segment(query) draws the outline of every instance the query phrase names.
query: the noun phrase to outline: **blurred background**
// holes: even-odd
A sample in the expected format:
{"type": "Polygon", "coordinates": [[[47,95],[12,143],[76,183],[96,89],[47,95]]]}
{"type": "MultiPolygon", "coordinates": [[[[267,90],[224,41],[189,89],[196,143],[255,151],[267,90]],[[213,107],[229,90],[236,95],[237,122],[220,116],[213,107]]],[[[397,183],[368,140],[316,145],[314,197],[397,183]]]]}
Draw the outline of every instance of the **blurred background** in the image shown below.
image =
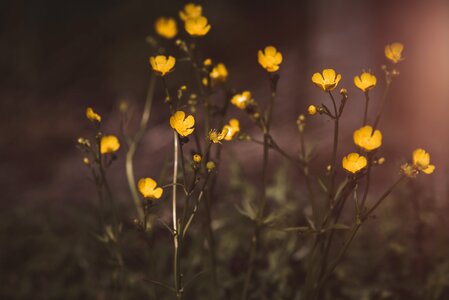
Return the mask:
{"type": "MultiPolygon", "coordinates": [[[[103,116],[107,133],[118,133],[120,124],[116,104],[123,99],[130,103],[134,119],[138,119],[146,93],[150,70],[148,59],[153,54],[145,38],[154,34],[154,20],[160,16],[176,16],[186,1],[118,1],[3,1],[0,13],[0,121],[0,179],[2,194],[0,218],[0,299],[59,299],[65,290],[65,299],[109,299],[96,293],[88,294],[87,287],[99,278],[96,240],[91,238],[94,225],[95,190],[75,144],[78,137],[92,135],[91,125],[85,118],[85,108],[90,105],[103,116]]],[[[311,104],[327,103],[329,99],[310,82],[311,74],[324,68],[333,68],[343,75],[339,87],[348,88],[349,100],[344,120],[339,158],[352,149],[352,131],[361,125],[364,101],[363,94],[353,86],[353,77],[363,70],[372,70],[378,79],[378,85],[372,92],[372,113],[368,118],[373,121],[384,86],[382,66],[385,62],[384,45],[394,42],[403,42],[405,60],[396,66],[401,75],[393,82],[385,115],[380,127],[384,135],[383,154],[387,161],[385,168],[375,174],[375,193],[381,193],[385,184],[397,176],[400,164],[410,159],[411,151],[420,146],[428,150],[437,169],[433,176],[421,176],[401,197],[397,208],[407,222],[418,221],[407,228],[424,228],[416,242],[423,256],[444,266],[443,275],[449,268],[443,249],[448,250],[446,214],[449,210],[448,202],[449,92],[449,2],[445,0],[412,1],[346,0],[324,1],[198,1],[212,26],[212,31],[198,43],[202,57],[224,62],[230,73],[228,85],[238,90],[248,89],[263,106],[268,99],[269,88],[266,75],[257,63],[257,51],[268,45],[275,45],[283,54],[273,125],[273,135],[292,156],[298,149],[296,119],[311,104]],[[413,215],[416,210],[406,211],[412,201],[426,216],[413,215]]],[[[155,104],[147,133],[136,156],[136,176],[158,176],[167,149],[171,149],[171,134],[162,86],[158,81],[155,104]]],[[[331,123],[322,116],[316,116],[307,121],[307,140],[318,149],[317,172],[327,164],[326,150],[332,144],[331,123]]],[[[241,162],[245,176],[257,182],[262,151],[260,146],[236,142],[226,146],[225,162],[232,157],[241,162]]],[[[111,171],[112,186],[128,208],[132,210],[125,179],[123,149],[111,171]]],[[[245,121],[243,113],[233,108],[229,114],[242,120],[241,131],[257,134],[250,121],[245,121]]],[[[410,266],[420,266],[419,273],[430,271],[432,263],[412,260],[407,263],[409,275],[417,271],[410,266]]],[[[381,242],[392,235],[379,233],[365,234],[365,250],[376,235],[381,242]]],[[[185,83],[174,72],[168,79],[174,88],[185,83]]],[[[380,255],[379,261],[365,268],[373,275],[385,256],[380,255]]],[[[273,173],[283,160],[274,154],[273,173]]],[[[405,245],[389,245],[402,255],[405,245]]],[[[408,230],[397,224],[391,228],[408,230]]]]}

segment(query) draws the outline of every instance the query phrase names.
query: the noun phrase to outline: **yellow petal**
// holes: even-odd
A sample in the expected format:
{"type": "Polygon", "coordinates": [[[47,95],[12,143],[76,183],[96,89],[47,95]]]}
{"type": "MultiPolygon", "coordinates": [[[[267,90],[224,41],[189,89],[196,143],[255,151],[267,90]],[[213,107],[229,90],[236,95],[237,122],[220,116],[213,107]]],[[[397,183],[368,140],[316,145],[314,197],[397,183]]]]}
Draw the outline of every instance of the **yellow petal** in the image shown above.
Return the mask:
{"type": "Polygon", "coordinates": [[[336,74],[335,70],[331,69],[324,69],[323,72],[323,76],[321,77],[325,78],[323,79],[329,83],[334,83],[332,82],[336,81],[336,74]]]}
{"type": "Polygon", "coordinates": [[[154,189],[153,195],[155,199],[159,199],[162,195],[163,193],[163,189],[161,187],[157,187],[159,188],[154,189]]]}
{"type": "Polygon", "coordinates": [[[433,165],[429,165],[427,168],[422,170],[424,173],[429,174],[433,173],[435,169],[435,166],[433,165]]]}

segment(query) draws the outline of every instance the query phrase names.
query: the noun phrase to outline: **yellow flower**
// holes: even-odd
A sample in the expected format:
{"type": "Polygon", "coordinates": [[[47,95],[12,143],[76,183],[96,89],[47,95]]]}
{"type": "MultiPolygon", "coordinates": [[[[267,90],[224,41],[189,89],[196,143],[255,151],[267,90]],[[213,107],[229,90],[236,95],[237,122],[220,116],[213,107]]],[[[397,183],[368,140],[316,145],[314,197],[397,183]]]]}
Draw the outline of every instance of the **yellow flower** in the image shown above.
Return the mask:
{"type": "Polygon", "coordinates": [[[194,18],[190,18],[185,21],[185,29],[189,35],[193,36],[203,36],[207,34],[210,31],[211,27],[206,17],[200,16],[201,17],[194,18]]]}
{"type": "Polygon", "coordinates": [[[374,88],[377,82],[377,81],[376,77],[372,74],[367,72],[363,72],[361,75],[357,76],[354,77],[354,83],[356,86],[358,88],[364,92],[366,92],[371,89],[374,88]]]}
{"type": "Polygon", "coordinates": [[[226,67],[223,63],[218,63],[212,70],[209,75],[213,81],[214,80],[216,82],[225,82],[228,76],[228,71],[226,67]]]}
{"type": "Polygon", "coordinates": [[[141,178],[138,182],[138,189],[144,198],[149,199],[158,199],[162,196],[163,192],[163,190],[161,187],[157,187],[157,184],[155,180],[151,178],[141,178]]]}
{"type": "Polygon", "coordinates": [[[313,74],[312,79],[313,83],[324,91],[332,91],[338,84],[341,79],[341,74],[337,74],[334,69],[324,69],[321,73],[317,72],[313,74]]]}
{"type": "Polygon", "coordinates": [[[202,159],[201,155],[197,154],[194,154],[193,157],[193,161],[198,164],[200,163],[202,159]]]}
{"type": "Polygon", "coordinates": [[[234,105],[240,109],[245,109],[248,103],[250,102],[251,98],[251,93],[248,91],[244,91],[240,94],[237,94],[232,97],[231,102],[234,105]]]}
{"type": "Polygon", "coordinates": [[[363,149],[367,151],[371,151],[376,149],[380,147],[382,143],[382,135],[380,131],[379,130],[375,130],[373,134],[373,129],[371,126],[367,125],[355,131],[353,135],[353,139],[355,144],[363,149]]]}
{"type": "Polygon", "coordinates": [[[213,161],[209,161],[206,163],[206,167],[209,172],[213,170],[216,166],[214,162],[213,161]]]}
{"type": "Polygon", "coordinates": [[[356,173],[361,170],[367,166],[367,159],[363,156],[362,156],[357,153],[350,153],[345,157],[343,158],[342,163],[343,168],[348,171],[352,173],[356,173]]]}
{"type": "Polygon", "coordinates": [[[161,17],[156,20],[155,25],[155,29],[156,33],[165,38],[170,39],[174,38],[177,34],[178,31],[177,26],[175,19],[171,18],[170,18],[161,17]]]}
{"type": "Polygon", "coordinates": [[[175,114],[170,117],[170,124],[173,129],[177,131],[179,135],[183,136],[187,136],[191,134],[194,130],[195,118],[191,115],[185,117],[185,113],[182,111],[176,111],[175,114]]]}
{"type": "Polygon", "coordinates": [[[226,129],[227,131],[226,135],[224,139],[228,141],[232,140],[240,131],[239,121],[236,119],[234,118],[230,120],[228,124],[223,127],[223,131],[224,130],[226,129]]]}
{"type": "Polygon", "coordinates": [[[191,18],[197,18],[201,16],[202,14],[202,7],[201,5],[197,5],[193,3],[189,3],[184,6],[184,10],[179,12],[179,14],[180,18],[184,21],[186,21],[191,18]]]}
{"type": "Polygon", "coordinates": [[[153,70],[154,71],[160,75],[163,76],[172,71],[175,65],[176,61],[177,60],[173,57],[171,56],[167,56],[159,55],[155,57],[154,56],[150,57],[150,63],[153,70]]]}
{"type": "Polygon", "coordinates": [[[385,46],[385,56],[394,63],[397,63],[405,58],[402,57],[402,52],[404,47],[402,43],[393,43],[385,46]]]}
{"type": "Polygon", "coordinates": [[[413,178],[417,176],[419,172],[414,166],[407,163],[401,165],[401,170],[404,175],[408,177],[413,178]]]}
{"type": "Polygon", "coordinates": [[[430,154],[423,149],[419,148],[413,152],[413,164],[415,168],[427,174],[431,174],[435,170],[435,166],[431,164],[430,163],[430,154]]]}
{"type": "Polygon", "coordinates": [[[212,59],[208,58],[203,61],[203,65],[207,67],[212,65],[212,59]]]}
{"type": "Polygon", "coordinates": [[[94,112],[94,111],[91,107],[87,107],[86,111],[86,115],[87,119],[88,119],[93,122],[101,122],[101,116],[98,114],[94,112]]]}
{"type": "Polygon", "coordinates": [[[261,66],[266,70],[269,72],[274,72],[278,70],[279,66],[282,62],[283,58],[281,53],[277,51],[276,47],[270,46],[266,46],[268,47],[265,47],[264,51],[260,50],[258,52],[258,61],[261,66]]]}
{"type": "Polygon", "coordinates": [[[215,129],[210,131],[209,136],[210,141],[214,143],[221,143],[221,140],[225,139],[226,136],[228,132],[228,129],[224,127],[223,128],[221,132],[219,132],[216,130],[215,129]]]}
{"type": "Polygon", "coordinates": [[[317,113],[317,109],[316,106],[312,105],[311,104],[308,108],[308,111],[309,115],[315,115],[317,113]]]}
{"type": "Polygon", "coordinates": [[[102,137],[100,143],[100,150],[101,154],[104,154],[113,153],[119,150],[120,146],[120,145],[119,141],[117,137],[113,135],[106,135],[102,137]]]}

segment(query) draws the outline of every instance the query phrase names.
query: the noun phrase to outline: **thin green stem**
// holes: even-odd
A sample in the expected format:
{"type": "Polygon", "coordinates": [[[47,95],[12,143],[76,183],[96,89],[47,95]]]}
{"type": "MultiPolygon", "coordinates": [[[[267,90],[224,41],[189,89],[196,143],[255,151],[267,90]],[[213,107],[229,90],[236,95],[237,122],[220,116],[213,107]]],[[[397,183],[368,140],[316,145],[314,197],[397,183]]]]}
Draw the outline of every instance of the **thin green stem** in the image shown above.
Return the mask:
{"type": "MultiPolygon", "coordinates": [[[[126,154],[126,174],[128,183],[131,193],[132,198],[137,212],[138,220],[143,223],[144,217],[144,213],[139,197],[136,186],[135,177],[134,178],[133,160],[136,149],[142,138],[144,134],[150,117],[152,104],[154,98],[155,82],[155,75],[151,73],[150,81],[146,99],[139,128],[135,135],[131,140],[128,150],[126,154]]],[[[143,224],[145,229],[147,224],[143,224]]]]}
{"type": "Polygon", "coordinates": [[[331,98],[333,104],[335,116],[334,123],[334,135],[333,146],[331,162],[331,177],[329,193],[329,207],[332,203],[330,202],[333,201],[335,184],[336,170],[336,161],[338,145],[339,127],[339,123],[340,115],[337,108],[336,102],[331,91],[329,91],[329,94],[331,98]]]}
{"type": "Polygon", "coordinates": [[[367,91],[364,92],[365,98],[365,108],[364,113],[363,124],[361,125],[365,126],[367,124],[368,112],[369,100],[370,100],[369,96],[369,92],[367,91]]]}

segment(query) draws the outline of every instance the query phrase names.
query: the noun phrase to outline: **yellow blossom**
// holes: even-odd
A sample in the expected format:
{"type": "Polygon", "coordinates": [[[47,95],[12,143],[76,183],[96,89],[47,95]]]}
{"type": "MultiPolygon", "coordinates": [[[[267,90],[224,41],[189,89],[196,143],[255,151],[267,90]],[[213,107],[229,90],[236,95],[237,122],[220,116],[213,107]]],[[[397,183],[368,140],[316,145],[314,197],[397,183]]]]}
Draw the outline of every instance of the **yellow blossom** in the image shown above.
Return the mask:
{"type": "Polygon", "coordinates": [[[213,161],[209,161],[206,163],[206,167],[209,172],[213,170],[216,166],[214,162],[213,161]]]}
{"type": "Polygon", "coordinates": [[[172,71],[175,65],[176,61],[177,60],[173,57],[171,56],[167,56],[159,55],[155,57],[154,56],[150,57],[150,63],[153,70],[154,71],[160,75],[163,76],[172,71]]]}
{"type": "Polygon", "coordinates": [[[245,109],[250,101],[251,99],[251,93],[248,91],[244,91],[240,94],[237,94],[232,97],[231,102],[234,105],[240,109],[245,109]]]}
{"type": "Polygon", "coordinates": [[[353,135],[353,139],[355,144],[363,149],[367,151],[371,151],[376,149],[380,147],[382,143],[382,135],[380,131],[379,130],[375,130],[373,134],[373,129],[371,126],[367,125],[355,131],[353,135]]]}
{"type": "Polygon", "coordinates": [[[155,25],[155,29],[156,33],[165,38],[170,39],[174,38],[177,34],[178,31],[176,22],[174,18],[169,18],[161,17],[156,20],[155,25]]]}
{"type": "Polygon", "coordinates": [[[372,74],[367,72],[363,72],[362,74],[354,77],[354,82],[355,86],[364,92],[366,92],[375,87],[377,81],[376,77],[372,74]]]}
{"type": "Polygon", "coordinates": [[[228,141],[232,140],[240,131],[239,121],[236,119],[234,118],[230,120],[228,124],[223,127],[223,131],[224,130],[226,129],[227,131],[226,135],[224,139],[228,141]]]}
{"type": "Polygon", "coordinates": [[[93,122],[101,122],[101,116],[98,114],[94,112],[94,111],[91,107],[87,107],[86,111],[86,115],[87,119],[88,119],[93,122]]]}
{"type": "Polygon", "coordinates": [[[394,63],[397,63],[405,58],[402,57],[402,52],[404,47],[402,43],[393,43],[385,46],[385,56],[394,63]]]}
{"type": "Polygon", "coordinates": [[[268,47],[265,47],[264,51],[260,50],[258,52],[258,61],[261,66],[266,70],[269,72],[276,72],[279,68],[279,66],[282,62],[283,58],[281,53],[277,51],[276,47],[270,46],[266,46],[268,47]]]}
{"type": "Polygon", "coordinates": [[[221,143],[221,140],[225,139],[226,136],[228,132],[228,129],[224,127],[221,131],[222,132],[219,132],[216,130],[215,129],[210,131],[209,136],[210,141],[214,143],[221,143]]]}
{"type": "Polygon", "coordinates": [[[312,105],[311,104],[308,108],[308,111],[309,115],[315,115],[317,113],[317,109],[316,106],[312,105]]]}
{"type": "Polygon", "coordinates": [[[416,169],[425,173],[426,174],[431,174],[435,170],[435,166],[431,164],[430,163],[430,154],[423,149],[419,148],[413,152],[413,164],[416,169]]]}
{"type": "Polygon", "coordinates": [[[206,17],[200,16],[201,17],[194,18],[190,18],[185,21],[185,29],[189,35],[193,36],[203,36],[207,34],[210,31],[211,27],[206,17]]]}
{"type": "Polygon", "coordinates": [[[101,154],[104,154],[113,153],[119,150],[120,146],[120,145],[119,141],[117,137],[113,135],[106,135],[102,137],[101,140],[100,145],[101,143],[100,150],[101,154]]]}
{"type": "Polygon", "coordinates": [[[187,136],[191,134],[194,130],[195,118],[191,115],[190,115],[186,117],[184,112],[182,111],[176,111],[175,114],[170,117],[170,124],[173,129],[177,131],[179,135],[183,136],[187,136]]]}
{"type": "Polygon", "coordinates": [[[312,78],[312,82],[317,86],[324,91],[332,91],[338,84],[341,79],[341,74],[337,74],[334,69],[324,69],[321,73],[317,72],[313,74],[312,78]]]}
{"type": "Polygon", "coordinates": [[[162,196],[163,192],[163,190],[161,187],[157,187],[157,184],[155,180],[151,178],[141,178],[138,182],[138,189],[144,198],[149,199],[158,199],[162,196]]]}
{"type": "Polygon", "coordinates": [[[179,14],[180,18],[184,21],[186,21],[191,18],[197,18],[201,16],[202,14],[202,7],[201,5],[197,5],[193,3],[190,3],[185,5],[183,10],[179,12],[179,14]]]}
{"type": "Polygon", "coordinates": [[[348,171],[354,174],[361,170],[367,166],[367,159],[363,156],[362,156],[357,153],[351,153],[349,154],[343,158],[342,163],[343,168],[348,171]]]}
{"type": "Polygon", "coordinates": [[[414,166],[407,163],[401,165],[401,170],[404,175],[408,177],[413,178],[417,176],[419,172],[414,166]]]}
{"type": "Polygon", "coordinates": [[[213,81],[218,82],[225,82],[228,76],[228,71],[226,67],[223,63],[218,63],[212,70],[209,75],[213,81]]]}
{"type": "Polygon", "coordinates": [[[200,163],[202,159],[201,155],[197,154],[194,154],[193,157],[193,161],[198,164],[199,163],[200,163]]]}
{"type": "Polygon", "coordinates": [[[203,61],[203,65],[207,67],[212,65],[212,59],[210,58],[208,58],[203,61]]]}

